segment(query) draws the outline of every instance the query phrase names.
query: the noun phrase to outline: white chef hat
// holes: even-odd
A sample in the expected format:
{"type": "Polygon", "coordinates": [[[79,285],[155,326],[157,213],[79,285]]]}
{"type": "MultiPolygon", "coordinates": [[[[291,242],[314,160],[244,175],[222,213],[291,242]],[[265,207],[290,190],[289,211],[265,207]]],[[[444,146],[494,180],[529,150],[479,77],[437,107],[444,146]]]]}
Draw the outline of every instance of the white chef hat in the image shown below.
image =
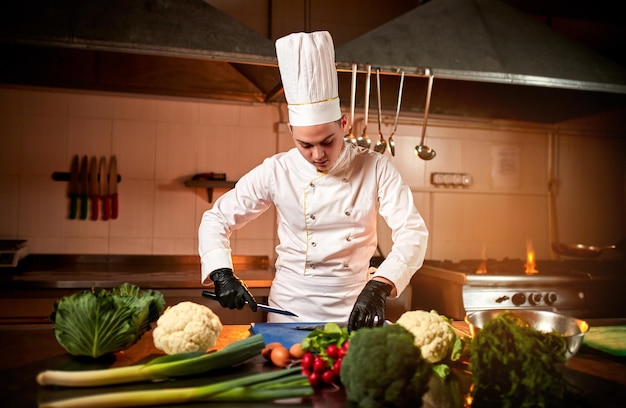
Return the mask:
{"type": "Polygon", "coordinates": [[[294,126],[306,126],[322,124],[331,122],[341,119],[340,101],[338,95],[338,84],[333,40],[329,32],[325,31],[308,33],[294,33],[281,38],[276,41],[276,49],[281,77],[288,106],[290,124],[294,126]]]}

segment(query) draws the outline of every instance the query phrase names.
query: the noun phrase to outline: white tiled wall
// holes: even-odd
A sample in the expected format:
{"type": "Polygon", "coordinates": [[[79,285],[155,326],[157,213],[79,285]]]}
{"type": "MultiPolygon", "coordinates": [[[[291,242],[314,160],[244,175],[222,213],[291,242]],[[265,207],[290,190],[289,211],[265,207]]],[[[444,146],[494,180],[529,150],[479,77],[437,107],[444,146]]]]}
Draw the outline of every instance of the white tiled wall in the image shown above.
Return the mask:
{"type": "MultiPolygon", "coordinates": [[[[213,103],[204,101],[124,95],[0,88],[0,239],[28,239],[31,253],[197,254],[197,229],[202,213],[211,206],[205,189],[186,188],[183,181],[200,172],[222,172],[234,181],[271,154],[294,146],[285,125],[276,126],[286,114],[274,106],[213,103]],[[68,171],[74,154],[102,157],[117,156],[122,181],[119,185],[120,218],[110,221],[68,220],[67,183],[52,181],[52,172],[68,171]]],[[[524,257],[528,240],[539,258],[550,258],[550,222],[556,227],[561,241],[586,241],[597,245],[608,244],[625,234],[624,190],[626,148],[623,138],[593,138],[560,134],[556,145],[558,172],[557,218],[550,213],[548,184],[549,130],[479,126],[432,120],[426,132],[426,143],[438,152],[434,161],[416,159],[414,148],[421,135],[421,125],[400,124],[395,137],[396,155],[391,159],[414,192],[415,201],[431,232],[427,258],[444,259],[524,257]],[[430,178],[432,172],[459,172],[471,174],[474,183],[467,189],[431,186],[430,178]],[[514,176],[501,181],[496,153],[502,149],[516,153],[514,176]]],[[[267,255],[274,259],[275,217],[271,210],[234,234],[231,243],[235,254],[267,255]]],[[[385,255],[391,247],[390,233],[380,219],[380,249],[385,255]]],[[[221,189],[214,189],[213,200],[225,192],[221,189]]],[[[385,123],[383,133],[389,136],[392,127],[385,123]]]]}
{"type": "MultiPolygon", "coordinates": [[[[276,152],[276,136],[273,125],[279,120],[277,108],[269,106],[245,106],[133,96],[54,91],[0,89],[0,148],[2,152],[0,163],[0,239],[27,239],[30,253],[182,254],[197,254],[197,229],[202,212],[211,207],[205,189],[185,188],[184,181],[199,172],[225,172],[230,180],[235,180],[267,156],[276,152]],[[51,180],[53,172],[68,172],[71,159],[75,154],[108,158],[115,153],[122,182],[118,185],[120,210],[118,219],[108,221],[68,220],[67,183],[51,180]]],[[[268,213],[233,237],[233,248],[240,254],[266,254],[273,257],[274,237],[266,232],[273,230],[273,213],[268,213]]],[[[214,193],[214,199],[225,191],[218,189],[214,193]]]]}

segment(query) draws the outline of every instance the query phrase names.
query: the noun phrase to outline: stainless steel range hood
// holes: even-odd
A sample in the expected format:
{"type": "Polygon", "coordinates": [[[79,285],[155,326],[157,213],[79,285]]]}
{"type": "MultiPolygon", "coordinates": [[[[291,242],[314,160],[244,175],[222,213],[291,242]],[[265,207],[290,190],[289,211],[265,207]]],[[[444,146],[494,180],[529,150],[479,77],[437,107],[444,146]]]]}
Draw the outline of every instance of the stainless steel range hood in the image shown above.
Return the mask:
{"type": "MultiPolygon", "coordinates": [[[[460,116],[469,116],[551,123],[608,112],[620,112],[626,108],[626,68],[619,65],[555,33],[499,0],[432,0],[340,47],[336,51],[337,66],[348,72],[351,63],[370,64],[380,67],[382,72],[394,74],[401,70],[414,75],[408,77],[405,86],[407,96],[403,105],[414,111],[424,108],[427,79],[418,77],[428,68],[435,77],[430,109],[432,113],[460,116]]],[[[389,94],[384,103],[386,108],[392,108],[394,96],[389,94]]],[[[345,73],[342,83],[349,83],[345,73]]],[[[397,79],[390,87],[397,86],[397,79]]]]}
{"type": "MultiPolygon", "coordinates": [[[[423,74],[429,68],[435,76],[430,112],[435,114],[493,119],[505,119],[551,124],[570,119],[602,114],[622,114],[626,109],[626,70],[555,34],[498,0],[431,0],[407,13],[337,48],[341,101],[347,109],[350,97],[350,63],[357,63],[363,72],[369,63],[382,69],[383,110],[395,111],[400,70],[407,72],[402,108],[403,116],[420,117],[424,109],[427,81],[423,74]]],[[[4,56],[0,68],[0,83],[168,95],[250,103],[284,103],[273,42],[241,24],[202,0],[31,0],[9,2],[0,14],[0,49],[4,56]]],[[[363,91],[364,75],[360,75],[358,88],[363,91]]],[[[356,103],[363,107],[363,98],[360,92],[356,103]]]]}
{"type": "Polygon", "coordinates": [[[14,1],[4,5],[0,18],[0,42],[4,63],[0,65],[0,82],[77,88],[187,96],[250,102],[265,102],[268,95],[273,95],[280,83],[273,42],[241,24],[202,0],[59,0],[53,1],[33,0],[28,2],[14,1]]]}

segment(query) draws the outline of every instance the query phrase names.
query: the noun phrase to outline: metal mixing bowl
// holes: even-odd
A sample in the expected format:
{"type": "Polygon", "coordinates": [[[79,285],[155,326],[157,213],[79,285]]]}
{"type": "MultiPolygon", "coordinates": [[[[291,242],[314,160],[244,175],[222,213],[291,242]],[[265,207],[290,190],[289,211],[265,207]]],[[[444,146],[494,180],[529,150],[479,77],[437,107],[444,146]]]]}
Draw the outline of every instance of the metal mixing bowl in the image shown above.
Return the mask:
{"type": "Polygon", "coordinates": [[[589,324],[585,321],[549,311],[533,310],[514,310],[496,309],[473,312],[465,316],[465,321],[469,326],[472,337],[476,336],[480,330],[487,322],[505,312],[509,312],[525,320],[535,329],[544,332],[550,332],[555,331],[563,335],[566,341],[566,359],[569,359],[577,353],[581,346],[585,335],[589,329],[589,324]]]}

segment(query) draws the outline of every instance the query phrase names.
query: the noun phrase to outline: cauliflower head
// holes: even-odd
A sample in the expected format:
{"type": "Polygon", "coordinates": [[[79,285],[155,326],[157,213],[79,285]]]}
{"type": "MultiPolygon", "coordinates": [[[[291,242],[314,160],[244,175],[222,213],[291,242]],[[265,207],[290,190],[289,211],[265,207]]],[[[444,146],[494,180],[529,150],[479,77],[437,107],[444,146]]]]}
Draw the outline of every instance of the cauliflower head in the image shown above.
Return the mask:
{"type": "Polygon", "coordinates": [[[214,346],[222,329],[222,324],[218,316],[207,306],[188,301],[184,301],[168,308],[159,318],[153,331],[153,340],[156,348],[163,351],[167,354],[172,354],[199,351],[205,351],[214,346]]]}
{"type": "Polygon", "coordinates": [[[405,311],[395,323],[402,326],[414,335],[414,344],[420,348],[423,357],[431,363],[438,363],[447,357],[451,351],[454,343],[455,336],[447,321],[435,311],[428,312],[423,310],[405,311]]]}

